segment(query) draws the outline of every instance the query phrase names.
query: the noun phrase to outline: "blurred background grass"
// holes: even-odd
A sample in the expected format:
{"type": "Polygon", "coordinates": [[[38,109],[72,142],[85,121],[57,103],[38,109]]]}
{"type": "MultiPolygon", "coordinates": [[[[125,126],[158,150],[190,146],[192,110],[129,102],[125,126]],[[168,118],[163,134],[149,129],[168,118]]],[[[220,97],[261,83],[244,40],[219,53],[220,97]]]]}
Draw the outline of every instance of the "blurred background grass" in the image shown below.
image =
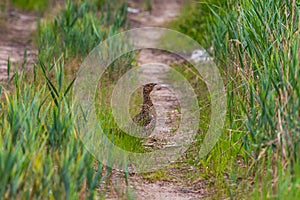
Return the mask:
{"type": "Polygon", "coordinates": [[[12,5],[21,9],[27,10],[42,11],[46,9],[49,5],[49,0],[11,0],[11,3],[12,5]]]}

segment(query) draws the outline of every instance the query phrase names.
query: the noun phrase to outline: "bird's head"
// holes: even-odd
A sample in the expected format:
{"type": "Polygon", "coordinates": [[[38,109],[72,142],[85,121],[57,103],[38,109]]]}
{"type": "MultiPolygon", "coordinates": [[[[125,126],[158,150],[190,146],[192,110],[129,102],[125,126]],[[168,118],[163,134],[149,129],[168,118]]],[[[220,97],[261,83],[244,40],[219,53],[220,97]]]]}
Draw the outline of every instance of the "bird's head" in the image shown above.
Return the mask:
{"type": "Polygon", "coordinates": [[[147,83],[149,84],[145,84],[143,87],[143,94],[150,94],[153,89],[157,84],[155,83],[147,83]]]}

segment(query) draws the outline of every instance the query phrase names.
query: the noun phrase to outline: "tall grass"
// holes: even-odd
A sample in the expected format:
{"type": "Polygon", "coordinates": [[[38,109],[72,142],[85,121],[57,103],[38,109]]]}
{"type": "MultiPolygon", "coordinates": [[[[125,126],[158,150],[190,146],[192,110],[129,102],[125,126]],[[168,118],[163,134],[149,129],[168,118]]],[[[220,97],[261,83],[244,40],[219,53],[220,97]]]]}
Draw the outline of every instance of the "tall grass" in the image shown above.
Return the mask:
{"type": "Polygon", "coordinates": [[[299,64],[299,9],[294,1],[290,0],[276,1],[267,0],[261,1],[247,1],[232,1],[225,7],[219,9],[219,14],[215,13],[215,23],[211,27],[213,38],[216,59],[226,72],[228,95],[230,102],[229,106],[231,117],[231,124],[235,123],[236,115],[240,115],[242,111],[244,117],[240,118],[249,132],[244,138],[244,146],[252,159],[250,164],[253,170],[261,182],[260,187],[265,188],[267,184],[271,185],[267,190],[259,191],[267,196],[279,198],[279,192],[282,192],[282,187],[289,188],[289,192],[295,189],[294,184],[299,183],[299,177],[295,176],[299,173],[299,167],[300,109],[300,88],[299,79],[300,75],[299,64]],[[271,174],[265,177],[264,173],[271,174]]]}
{"type": "Polygon", "coordinates": [[[127,11],[126,6],[123,2],[118,6],[114,8],[111,7],[110,3],[106,2],[105,3],[94,0],[88,1],[71,1],[69,0],[59,15],[55,16],[54,20],[47,21],[47,22],[39,25],[39,50],[41,54],[51,55],[56,58],[63,54],[65,58],[85,56],[99,43],[110,35],[115,34],[125,27],[126,23],[127,11]]]}
{"type": "Polygon", "coordinates": [[[240,169],[247,171],[246,175],[254,175],[257,189],[255,194],[257,198],[270,198],[293,197],[288,194],[297,194],[296,189],[299,185],[299,174],[300,102],[300,96],[299,43],[299,8],[296,1],[291,0],[275,1],[268,0],[258,1],[247,0],[243,1],[222,1],[206,0],[187,6],[179,20],[172,24],[176,29],[189,35],[206,47],[213,45],[215,60],[222,74],[226,85],[228,101],[228,122],[222,138],[208,158],[208,168],[219,162],[220,166],[213,172],[222,174],[224,170],[237,178],[240,176],[240,169]],[[244,161],[240,166],[234,167],[235,160],[244,161]]]}
{"type": "Polygon", "coordinates": [[[210,0],[200,1],[188,0],[185,4],[179,16],[176,20],[170,22],[169,25],[170,27],[188,35],[198,42],[206,48],[211,47],[212,34],[210,34],[207,30],[211,23],[213,19],[212,17],[213,13],[209,7],[222,7],[227,4],[227,1],[210,0]]]}
{"type": "Polygon", "coordinates": [[[24,84],[23,75],[14,75],[15,88],[13,93],[6,93],[5,98],[0,104],[1,111],[0,158],[0,167],[1,183],[0,196],[6,198],[60,198],[71,199],[84,197],[92,197],[96,194],[95,189],[98,183],[97,181],[102,169],[100,168],[96,174],[93,168],[94,161],[87,151],[83,148],[81,143],[76,137],[73,126],[72,114],[68,98],[61,97],[57,106],[48,96],[48,90],[46,85],[24,84]]]}
{"type": "MultiPolygon", "coordinates": [[[[75,77],[66,76],[70,66],[67,61],[77,58],[81,59],[102,40],[109,35],[122,30],[126,23],[125,5],[115,9],[111,7],[111,2],[93,0],[89,1],[67,1],[66,6],[56,18],[40,25],[39,40],[39,51],[38,60],[35,64],[31,79],[30,74],[18,73],[13,74],[9,92],[2,86],[0,90],[2,97],[0,105],[0,196],[6,199],[26,199],[83,199],[88,198],[93,199],[100,196],[98,189],[99,185],[105,182],[112,170],[97,162],[84,147],[74,127],[74,120],[72,110],[71,91],[75,77]]],[[[123,64],[124,68],[130,66],[123,64]]],[[[10,73],[10,65],[7,72],[10,73]]],[[[109,129],[108,125],[104,129],[109,129]]]]}
{"type": "MultiPolygon", "coordinates": [[[[198,167],[202,168],[202,175],[208,179],[213,181],[212,188],[216,189],[215,198],[225,198],[225,196],[233,197],[247,188],[247,181],[243,182],[240,180],[246,180],[246,174],[244,171],[248,169],[246,165],[247,159],[247,153],[242,147],[243,136],[247,133],[247,128],[243,126],[243,115],[242,106],[232,105],[233,99],[229,96],[234,92],[240,92],[235,87],[236,85],[231,84],[230,72],[222,68],[223,64],[219,59],[216,59],[221,74],[225,83],[228,97],[226,102],[229,108],[224,130],[218,142],[207,156],[206,158],[200,160],[193,158],[189,163],[198,167]]],[[[203,1],[192,1],[184,7],[182,12],[178,19],[170,23],[171,27],[191,37],[204,47],[207,48],[214,47],[213,42],[214,37],[220,37],[220,41],[223,37],[221,31],[212,35],[211,25],[215,23],[216,18],[215,15],[226,13],[223,9],[230,3],[228,1],[208,0],[203,1]]],[[[209,118],[210,108],[210,104],[204,101],[204,107],[200,106],[204,117],[209,118]]],[[[206,118],[202,118],[199,126],[204,130],[208,123],[206,118]]],[[[209,99],[209,94],[208,95],[202,87],[200,97],[209,99]]],[[[197,149],[202,144],[198,141],[192,149],[197,149]]],[[[189,156],[191,158],[196,156],[192,150],[189,156]]],[[[193,70],[189,65],[187,71],[193,70]]],[[[202,138],[201,134],[199,134],[198,138],[202,138]]]]}

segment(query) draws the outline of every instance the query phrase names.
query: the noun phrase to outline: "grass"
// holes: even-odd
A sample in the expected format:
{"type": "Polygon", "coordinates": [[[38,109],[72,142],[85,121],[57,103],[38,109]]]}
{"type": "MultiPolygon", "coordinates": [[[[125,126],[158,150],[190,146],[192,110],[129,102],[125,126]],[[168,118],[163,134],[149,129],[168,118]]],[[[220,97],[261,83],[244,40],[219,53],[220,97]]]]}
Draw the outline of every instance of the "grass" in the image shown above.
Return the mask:
{"type": "MultiPolygon", "coordinates": [[[[63,165],[61,172],[51,177],[47,171],[36,170],[38,173],[49,177],[43,178],[45,182],[54,184],[54,188],[49,184],[44,187],[57,198],[77,198],[81,195],[92,196],[97,195],[96,186],[102,183],[111,171],[100,164],[100,168],[94,174],[94,160],[83,148],[78,139],[78,134],[74,128],[71,104],[69,97],[71,90],[73,78],[68,76],[70,68],[79,67],[70,65],[69,61],[75,60],[79,61],[102,40],[121,30],[126,24],[124,5],[119,8],[112,9],[110,4],[101,7],[98,1],[85,2],[81,1],[67,1],[65,6],[55,18],[39,24],[38,42],[39,50],[39,62],[35,65],[34,78],[28,85],[34,85],[26,94],[42,93],[36,98],[40,101],[35,103],[38,114],[32,116],[25,122],[38,124],[32,126],[38,129],[37,134],[46,139],[41,141],[37,139],[36,146],[43,142],[44,146],[40,148],[46,150],[41,153],[42,163],[46,162],[48,166],[54,166],[52,174],[56,171],[57,166],[63,165]],[[86,161],[70,158],[71,155],[76,158],[75,149],[80,150],[79,157],[84,160],[88,160],[82,168],[76,169],[86,161]],[[63,174],[67,172],[78,173],[79,177],[63,174]],[[42,116],[44,121],[40,119],[37,115],[42,116]],[[59,156],[64,157],[61,162],[59,156]]],[[[220,155],[227,147],[231,147],[231,140],[224,136],[221,143],[206,160],[199,160],[195,159],[202,138],[200,134],[206,130],[209,113],[209,105],[202,114],[201,128],[197,140],[182,159],[184,163],[173,166],[181,171],[192,165],[201,170],[186,173],[183,179],[189,179],[197,172],[197,178],[205,177],[209,181],[213,176],[223,177],[223,171],[228,169],[227,164],[232,157],[232,151],[236,151],[235,147],[221,156],[227,159],[220,159],[220,155]]],[[[100,105],[98,113],[100,121],[105,118],[106,122],[104,129],[112,141],[119,146],[131,151],[143,152],[144,148],[139,140],[123,133],[115,127],[110,110],[104,110],[100,105]]],[[[120,58],[108,68],[98,88],[99,95],[110,97],[109,92],[121,75],[133,65],[133,55],[124,55],[124,58],[120,58]],[[118,67],[120,74],[112,73],[118,67]]],[[[197,90],[200,104],[206,106],[208,100],[206,95],[200,93],[207,90],[203,84],[197,85],[196,81],[200,78],[195,71],[187,66],[173,66],[184,75],[197,90]]],[[[167,174],[168,169],[144,176],[154,180],[159,178],[170,180],[167,174]]],[[[26,192],[41,198],[46,192],[38,188],[31,193],[26,192]]],[[[19,119],[14,123],[7,123],[8,119],[3,120],[4,126],[16,127],[23,119],[19,119]]],[[[27,80],[22,79],[16,74],[15,87],[19,90],[21,79],[26,85],[27,80]]],[[[23,100],[24,94],[12,93],[8,97],[23,100]]],[[[13,195],[20,197],[26,195],[17,191],[13,195]]],[[[29,184],[23,191],[32,191],[29,184]]],[[[32,110],[23,112],[30,114],[32,110]]],[[[10,189],[4,189],[5,194],[10,189]]],[[[219,183],[224,180],[220,177],[219,183]]],[[[8,107],[4,103],[3,108],[8,107]]],[[[20,141],[14,138],[14,142],[20,141]]],[[[12,196],[9,192],[6,196],[12,196]]],[[[19,110],[19,107],[12,110],[19,110]]],[[[25,130],[26,134],[30,130],[25,130]]]]}
{"type": "Polygon", "coordinates": [[[246,157],[242,147],[241,136],[245,132],[238,130],[233,130],[230,128],[229,117],[220,140],[206,158],[202,159],[197,158],[200,148],[209,125],[211,111],[210,98],[208,90],[199,72],[191,65],[186,63],[171,66],[184,77],[189,82],[197,96],[198,102],[200,109],[200,122],[198,132],[194,139],[194,141],[182,157],[176,162],[165,168],[155,172],[143,174],[143,177],[148,180],[153,182],[158,181],[172,181],[179,182],[184,185],[196,189],[196,186],[190,183],[200,181],[204,184],[207,189],[207,192],[214,191],[216,192],[210,194],[210,197],[218,199],[236,195],[242,196],[242,191],[244,191],[245,187],[250,187],[246,181],[241,181],[247,178],[245,172],[246,169],[245,164],[246,157]]]}
{"type": "Polygon", "coordinates": [[[40,11],[40,12],[46,9],[49,4],[49,0],[11,0],[12,5],[22,9],[29,10],[40,11]]]}
{"type": "Polygon", "coordinates": [[[142,10],[151,12],[152,10],[152,5],[151,0],[144,0],[142,6],[142,10]]]}
{"type": "Polygon", "coordinates": [[[41,54],[44,54],[49,57],[58,57],[63,54],[65,58],[73,58],[87,55],[94,47],[109,36],[115,34],[123,28],[126,24],[126,7],[124,3],[114,9],[111,7],[101,7],[98,11],[99,1],[89,1],[85,2],[77,1],[67,1],[65,6],[62,10],[60,15],[56,16],[53,20],[40,24],[39,29],[39,45],[41,54]],[[57,45],[53,45],[54,42],[57,45]]]}
{"type": "Polygon", "coordinates": [[[7,2],[5,0],[4,2],[0,2],[0,27],[2,30],[2,32],[5,28],[7,16],[8,8],[7,2]]]}
{"type": "Polygon", "coordinates": [[[212,16],[213,14],[210,7],[221,7],[225,5],[227,1],[209,0],[201,1],[189,0],[184,6],[178,18],[175,20],[168,23],[168,27],[188,35],[195,40],[201,45],[205,48],[211,47],[212,35],[207,32],[207,30],[212,21],[212,16]]]}
{"type": "MultiPolygon", "coordinates": [[[[230,115],[230,123],[233,127],[236,123],[236,116],[241,115],[242,126],[247,130],[247,134],[242,138],[244,149],[248,152],[249,166],[256,179],[257,186],[254,192],[255,196],[264,199],[271,198],[280,199],[282,190],[295,194],[299,179],[296,175],[300,172],[297,167],[299,162],[299,129],[300,125],[299,104],[299,49],[298,45],[299,33],[299,10],[294,1],[275,2],[266,0],[267,1],[247,1],[241,2],[233,1],[226,6],[218,9],[218,13],[215,12],[215,20],[210,30],[213,34],[213,39],[216,60],[226,73],[228,91],[230,115]]],[[[290,195],[284,197],[294,199],[290,195]]]]}
{"type": "Polygon", "coordinates": [[[0,195],[5,198],[68,198],[77,198],[81,195],[86,195],[91,197],[95,195],[95,191],[97,176],[94,172],[93,167],[94,160],[82,147],[80,141],[75,138],[72,119],[72,115],[68,98],[64,98],[58,99],[58,105],[48,98],[47,86],[24,84],[23,75],[19,75],[15,74],[14,79],[15,89],[13,93],[6,93],[4,101],[1,101],[1,133],[0,137],[1,149],[0,163],[1,185],[0,195]],[[94,184],[85,185],[85,180],[94,180],[94,184]]]}
{"type": "MultiPolygon", "coordinates": [[[[144,174],[144,178],[154,181],[159,180],[202,180],[215,190],[213,198],[278,199],[293,199],[299,196],[300,174],[299,166],[300,100],[299,39],[299,8],[294,0],[285,0],[278,2],[270,0],[258,1],[247,0],[243,1],[221,1],[208,0],[200,3],[194,3],[187,5],[179,19],[169,25],[190,36],[206,47],[214,46],[214,57],[226,84],[228,112],[223,134],[211,153],[204,160],[195,159],[201,143],[202,134],[207,128],[210,112],[209,97],[206,93],[207,89],[203,83],[195,83],[202,78],[190,65],[172,66],[178,71],[196,88],[200,107],[206,107],[201,112],[200,129],[196,140],[179,162],[160,171],[144,174]],[[176,173],[169,174],[174,168],[176,173]],[[191,167],[195,168],[191,171],[187,171],[191,167]]],[[[126,5],[115,6],[115,1],[105,1],[99,0],[79,1],[66,1],[65,7],[52,19],[40,22],[38,35],[39,61],[35,64],[33,79],[22,73],[14,73],[9,91],[1,85],[0,120],[0,196],[7,198],[50,198],[63,199],[96,198],[99,194],[96,187],[108,180],[112,170],[97,162],[84,148],[74,127],[74,117],[72,111],[71,90],[74,78],[71,74],[76,72],[78,66],[73,64],[82,60],[100,41],[126,28],[126,5]]],[[[100,121],[106,119],[104,129],[113,142],[127,150],[140,152],[144,151],[141,141],[128,135],[117,129],[112,117],[110,109],[105,110],[100,105],[106,105],[111,94],[110,90],[123,73],[135,65],[134,54],[128,54],[114,62],[106,71],[99,84],[95,102],[100,104],[98,114],[100,121]],[[113,73],[117,68],[120,73],[113,73]]],[[[43,1],[29,1],[27,9],[43,9],[43,1]]],[[[14,1],[15,5],[22,6],[25,1],[14,1]]],[[[131,102],[139,102],[137,93],[131,102]]]]}
{"type": "MultiPolygon", "coordinates": [[[[181,74],[185,75],[197,91],[201,91],[198,95],[199,107],[208,106],[201,111],[202,115],[200,127],[202,127],[196,141],[189,150],[185,161],[188,165],[203,169],[196,173],[199,178],[203,178],[214,182],[209,186],[216,191],[212,195],[214,198],[237,197],[243,198],[243,193],[251,187],[246,173],[247,169],[248,152],[243,147],[243,136],[247,134],[247,128],[243,124],[244,115],[242,110],[238,109],[237,105],[231,105],[232,98],[227,98],[228,112],[224,129],[220,139],[206,158],[201,160],[195,159],[201,145],[201,136],[205,131],[210,119],[209,95],[203,81],[199,86],[195,85],[195,81],[203,80],[191,65],[175,67],[181,74]]],[[[214,35],[210,33],[210,28],[215,21],[216,16],[225,5],[227,5],[226,1],[219,1],[209,0],[199,2],[193,1],[185,6],[181,14],[177,20],[171,22],[168,26],[189,36],[196,40],[200,44],[207,48],[211,47],[214,35]]],[[[228,86],[229,86],[227,77],[227,73],[218,62],[219,69],[227,88],[227,95],[230,95],[228,86]]]]}
{"type": "MultiPolygon", "coordinates": [[[[97,190],[98,186],[104,183],[111,173],[111,169],[97,162],[83,146],[74,126],[74,117],[72,112],[71,89],[75,78],[66,74],[70,70],[68,61],[75,59],[82,60],[87,53],[110,34],[116,33],[125,27],[126,18],[125,7],[112,8],[107,6],[112,4],[96,1],[67,1],[66,6],[54,19],[39,24],[38,44],[39,48],[39,59],[34,66],[33,74],[14,73],[12,80],[9,84],[10,91],[6,90],[5,84],[1,85],[0,120],[0,171],[1,181],[0,196],[6,198],[13,198],[17,199],[26,198],[39,199],[43,198],[56,199],[70,199],[95,198],[100,195],[97,190]],[[111,24],[110,29],[103,28],[111,24]],[[111,12],[103,12],[109,8],[111,12]]],[[[10,73],[10,65],[7,72],[10,73]]],[[[124,68],[129,65],[123,64],[124,68]]]]}
{"type": "MultiPolygon", "coordinates": [[[[228,106],[228,118],[222,139],[216,146],[213,151],[202,164],[213,169],[213,176],[222,183],[222,175],[229,173],[231,177],[242,177],[246,182],[246,189],[253,191],[255,199],[279,199],[283,197],[293,199],[293,196],[288,194],[297,194],[297,187],[299,187],[298,167],[299,159],[299,130],[300,125],[299,94],[299,21],[299,8],[295,1],[289,1],[275,2],[267,0],[263,1],[217,1],[210,0],[187,5],[179,19],[171,23],[170,26],[192,37],[205,47],[213,46],[215,60],[222,74],[227,88],[228,106]],[[249,172],[247,174],[239,170],[242,166],[249,172]],[[254,181],[256,188],[253,190],[251,185],[254,181]],[[241,166],[234,164],[238,161],[242,162],[241,166]]],[[[232,195],[240,193],[239,188],[221,183],[220,188],[227,188],[227,195],[233,197],[232,195]]]]}

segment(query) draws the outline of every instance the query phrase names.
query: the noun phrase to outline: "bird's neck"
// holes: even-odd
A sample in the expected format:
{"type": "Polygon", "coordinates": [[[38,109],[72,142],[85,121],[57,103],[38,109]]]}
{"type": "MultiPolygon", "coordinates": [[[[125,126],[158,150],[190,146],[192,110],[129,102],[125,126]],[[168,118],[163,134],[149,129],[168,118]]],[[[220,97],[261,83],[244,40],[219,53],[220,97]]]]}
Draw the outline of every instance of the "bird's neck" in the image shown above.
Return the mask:
{"type": "Polygon", "coordinates": [[[152,102],[149,94],[145,94],[147,95],[144,95],[144,99],[143,103],[144,105],[153,106],[153,103],[152,102]]]}

